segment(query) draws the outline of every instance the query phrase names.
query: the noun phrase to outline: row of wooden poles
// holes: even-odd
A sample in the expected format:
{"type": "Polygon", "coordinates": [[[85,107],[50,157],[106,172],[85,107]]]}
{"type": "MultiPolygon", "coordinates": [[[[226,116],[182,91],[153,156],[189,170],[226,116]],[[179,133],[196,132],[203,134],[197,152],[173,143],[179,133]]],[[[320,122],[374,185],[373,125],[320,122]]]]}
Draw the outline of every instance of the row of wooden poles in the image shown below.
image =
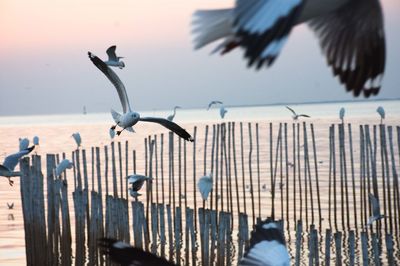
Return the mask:
{"type": "MultiPolygon", "coordinates": [[[[347,133],[344,124],[330,126],[329,134],[329,173],[325,176],[321,173],[317,156],[317,146],[313,124],[292,124],[290,136],[288,124],[279,124],[278,133],[275,140],[273,124],[268,124],[266,137],[262,136],[259,124],[247,124],[247,137],[245,133],[245,124],[239,123],[239,134],[235,122],[204,127],[204,138],[198,139],[196,126],[194,130],[194,144],[189,144],[169,134],[168,143],[164,146],[164,135],[147,137],[144,142],[144,154],[130,149],[127,141],[124,150],[120,142],[111,144],[111,153],[106,145],[102,153],[99,147],[91,148],[91,163],[87,160],[86,149],[73,152],[74,170],[73,213],[68,204],[68,183],[72,180],[64,174],[62,178],[55,177],[53,173],[56,164],[65,156],[46,155],[46,175],[47,193],[43,189],[44,184],[40,156],[33,156],[31,164],[27,158],[21,163],[21,191],[25,228],[27,265],[71,265],[74,250],[74,261],[78,266],[88,262],[93,265],[106,263],[97,248],[97,240],[104,236],[116,238],[134,244],[178,263],[195,264],[199,259],[203,265],[228,265],[242,256],[248,241],[249,231],[259,218],[268,216],[285,221],[287,233],[294,229],[299,230],[298,220],[323,232],[325,220],[329,230],[349,232],[362,230],[371,211],[367,193],[372,193],[380,199],[382,212],[388,215],[383,224],[387,249],[387,262],[391,261],[393,235],[398,239],[400,226],[399,193],[396,158],[392,127],[380,126],[360,126],[359,143],[359,165],[356,164],[351,124],[347,124],[347,133]],[[125,176],[137,172],[137,163],[144,164],[144,174],[153,177],[153,182],[147,184],[142,201],[132,201],[130,216],[128,188],[125,176]],[[214,188],[207,202],[202,202],[196,188],[198,177],[209,173],[213,174],[214,188]],[[327,203],[321,194],[323,182],[327,183],[329,198],[327,203]],[[264,185],[261,180],[269,180],[269,195],[262,195],[264,185]],[[204,168],[201,175],[197,169],[202,162],[204,168]],[[71,226],[71,213],[76,223],[71,226]],[[44,203],[47,194],[47,209],[44,203]],[[378,167],[382,169],[382,179],[378,167]],[[381,161],[377,155],[380,150],[381,161]]],[[[381,224],[377,223],[376,229],[370,227],[372,240],[382,241],[381,224]]],[[[400,128],[397,126],[397,148],[400,153],[400,128]]],[[[368,231],[362,231],[361,240],[368,237],[368,231]]],[[[313,231],[306,228],[311,238],[313,231]]]]}

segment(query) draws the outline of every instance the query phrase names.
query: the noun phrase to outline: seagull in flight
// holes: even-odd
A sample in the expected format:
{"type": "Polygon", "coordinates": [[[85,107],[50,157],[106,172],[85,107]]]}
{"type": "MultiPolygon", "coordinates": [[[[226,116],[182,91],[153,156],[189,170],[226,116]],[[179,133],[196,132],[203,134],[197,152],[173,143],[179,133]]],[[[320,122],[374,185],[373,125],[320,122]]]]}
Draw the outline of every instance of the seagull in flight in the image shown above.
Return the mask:
{"type": "Polygon", "coordinates": [[[208,110],[214,105],[223,104],[223,102],[215,100],[213,101],[211,101],[208,105],[207,110],[208,110]]]}
{"type": "Polygon", "coordinates": [[[100,252],[109,256],[110,260],[121,265],[151,265],[168,266],[172,266],[176,264],[174,264],[156,255],[138,248],[130,246],[130,245],[124,242],[109,238],[100,238],[99,241],[100,252]]]}
{"type": "Polygon", "coordinates": [[[380,213],[380,205],[378,200],[374,195],[370,193],[369,195],[369,199],[372,206],[372,216],[368,218],[367,226],[373,225],[372,224],[372,223],[385,217],[385,216],[380,213]]]}
{"type": "Polygon", "coordinates": [[[14,208],[14,203],[13,202],[10,204],[7,202],[8,209],[10,210],[14,208]]]}
{"type": "Polygon", "coordinates": [[[378,111],[376,112],[380,115],[381,119],[381,123],[382,125],[384,118],[385,120],[385,111],[383,107],[381,106],[379,106],[376,111],[378,111]]]}
{"type": "Polygon", "coordinates": [[[239,266],[262,265],[269,265],[290,266],[290,257],[288,251],[286,247],[285,240],[282,232],[279,227],[278,223],[274,222],[270,219],[267,219],[257,224],[251,234],[250,245],[246,251],[243,257],[239,262],[239,266]]]}
{"type": "Polygon", "coordinates": [[[207,200],[208,196],[212,189],[213,183],[213,179],[212,174],[207,175],[203,176],[199,179],[199,180],[197,184],[198,187],[203,200],[207,200]]]}
{"type": "Polygon", "coordinates": [[[244,57],[250,67],[259,69],[263,66],[271,66],[287,41],[291,31],[296,25],[307,23],[317,36],[323,53],[326,57],[327,63],[332,69],[334,76],[338,76],[341,84],[356,97],[362,94],[366,97],[378,94],[381,87],[381,83],[385,68],[386,51],[383,14],[379,0],[291,0],[287,1],[275,0],[236,0],[233,8],[209,10],[197,10],[193,16],[194,49],[199,49],[214,41],[221,40],[220,44],[213,51],[224,54],[240,46],[244,51],[244,57]]]}
{"type": "Polygon", "coordinates": [[[140,117],[139,113],[132,110],[129,103],[127,93],[124,85],[115,72],[109,67],[99,58],[90,52],[88,52],[89,58],[98,69],[107,77],[117,90],[123,109],[123,114],[120,114],[115,111],[111,109],[112,116],[116,124],[110,128],[114,129],[118,126],[122,128],[122,130],[116,131],[117,135],[120,135],[123,130],[133,131],[132,125],[133,126],[140,121],[143,122],[150,122],[157,123],[163,126],[172,131],[178,135],[182,138],[188,141],[193,141],[193,139],[189,133],[185,130],[175,123],[166,119],[162,118],[150,117],[140,117]]]}
{"type": "Polygon", "coordinates": [[[298,114],[291,108],[287,106],[285,107],[293,113],[292,117],[294,121],[295,120],[298,120],[299,117],[305,117],[309,118],[311,117],[305,114],[298,114]]]}
{"type": "Polygon", "coordinates": [[[35,146],[30,147],[22,150],[16,153],[10,155],[6,157],[4,161],[0,166],[0,176],[4,176],[4,177],[8,178],[10,186],[14,185],[13,184],[13,182],[10,177],[19,176],[22,174],[19,172],[14,172],[14,170],[20,159],[24,156],[28,154],[33,150],[35,146]]]}
{"type": "Polygon", "coordinates": [[[176,109],[181,108],[180,106],[176,106],[175,105],[173,114],[168,116],[167,119],[167,120],[172,121],[173,121],[174,118],[176,114],[176,109]]]}
{"type": "Polygon", "coordinates": [[[124,61],[119,60],[124,57],[120,57],[116,56],[116,46],[114,45],[110,47],[106,50],[106,52],[108,56],[108,60],[104,62],[109,66],[119,67],[121,69],[125,67],[124,61]]]}
{"type": "Polygon", "coordinates": [[[220,117],[223,119],[225,115],[228,111],[229,110],[225,109],[226,108],[222,105],[220,108],[220,117]]]}

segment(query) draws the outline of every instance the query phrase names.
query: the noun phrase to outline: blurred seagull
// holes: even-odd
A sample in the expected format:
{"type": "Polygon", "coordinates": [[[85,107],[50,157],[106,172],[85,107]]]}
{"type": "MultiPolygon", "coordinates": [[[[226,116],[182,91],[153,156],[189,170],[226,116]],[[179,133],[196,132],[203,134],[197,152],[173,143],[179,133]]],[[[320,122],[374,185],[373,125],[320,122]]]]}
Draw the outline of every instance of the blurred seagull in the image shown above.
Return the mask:
{"type": "Polygon", "coordinates": [[[174,118],[176,114],[176,109],[178,108],[182,108],[180,106],[176,106],[175,105],[173,114],[168,116],[167,119],[167,120],[172,121],[173,121],[174,118]]]}
{"type": "Polygon", "coordinates": [[[227,111],[223,105],[220,107],[220,117],[223,119],[225,115],[228,111],[228,109],[227,111]]]}
{"type": "Polygon", "coordinates": [[[272,266],[290,266],[290,257],[286,247],[285,240],[282,232],[279,227],[278,223],[274,222],[268,218],[267,220],[263,221],[256,225],[254,230],[252,231],[250,241],[250,245],[246,251],[243,257],[238,264],[241,266],[259,265],[272,266]]]}
{"type": "Polygon", "coordinates": [[[7,202],[8,209],[10,210],[14,208],[14,203],[13,202],[10,204],[7,202]]]}
{"type": "Polygon", "coordinates": [[[344,123],[345,109],[346,108],[342,107],[339,112],[339,117],[342,123],[344,123]]]}
{"type": "Polygon", "coordinates": [[[8,178],[10,186],[14,185],[13,184],[13,182],[10,177],[19,176],[22,174],[19,172],[14,172],[14,170],[20,159],[24,156],[30,153],[34,148],[34,145],[30,147],[22,150],[16,153],[7,156],[4,161],[0,166],[0,176],[4,176],[4,177],[8,178]]]}
{"type": "Polygon", "coordinates": [[[198,187],[203,200],[207,200],[208,196],[212,189],[213,183],[213,179],[212,174],[208,174],[210,175],[206,175],[200,178],[197,184],[198,187]]]}
{"type": "Polygon", "coordinates": [[[372,216],[368,218],[367,226],[373,225],[372,224],[372,223],[385,217],[385,216],[380,213],[380,205],[378,200],[374,195],[370,193],[369,195],[369,199],[372,206],[372,216]]]}
{"type": "Polygon", "coordinates": [[[176,264],[174,264],[168,261],[149,252],[144,251],[141,249],[133,247],[126,243],[114,239],[108,238],[101,238],[99,241],[100,252],[109,256],[110,260],[121,265],[151,265],[168,266],[172,266],[176,264]]]}
{"type": "Polygon", "coordinates": [[[81,145],[81,137],[79,132],[75,132],[77,133],[73,133],[72,136],[74,139],[77,145],[77,148],[78,150],[81,145]]]}
{"type": "Polygon", "coordinates": [[[381,123],[382,125],[384,118],[385,120],[385,111],[383,107],[381,106],[379,106],[376,111],[377,111],[381,118],[381,123]]]}
{"type": "Polygon", "coordinates": [[[305,117],[309,118],[311,117],[305,114],[298,114],[291,108],[287,106],[285,107],[293,113],[292,119],[293,117],[293,120],[298,120],[299,117],[305,117]]]}
{"type": "Polygon", "coordinates": [[[104,62],[109,66],[119,67],[121,69],[125,67],[124,61],[119,60],[124,57],[117,57],[116,54],[116,46],[114,45],[110,47],[106,50],[106,52],[108,56],[108,60],[104,62]]]}
{"type": "Polygon", "coordinates": [[[208,110],[214,105],[223,104],[223,102],[215,100],[213,101],[211,101],[208,106],[207,109],[208,110]]]}
{"type": "Polygon", "coordinates": [[[110,128],[109,130],[109,134],[111,139],[114,139],[115,135],[115,129],[110,128]]]}
{"type": "Polygon", "coordinates": [[[133,126],[140,121],[145,122],[150,122],[157,123],[163,126],[172,131],[184,139],[188,141],[193,141],[191,135],[185,130],[175,123],[166,119],[162,118],[148,117],[140,117],[139,113],[132,111],[130,107],[126,90],[122,82],[113,70],[106,65],[103,61],[96,56],[90,52],[88,52],[89,58],[98,69],[107,77],[117,90],[123,109],[123,113],[122,115],[111,109],[112,116],[116,124],[110,128],[115,129],[117,125],[123,129],[116,132],[118,136],[124,130],[133,131],[132,125],[133,126]]]}
{"type": "Polygon", "coordinates": [[[139,191],[142,187],[145,181],[149,180],[153,180],[151,179],[153,178],[149,177],[143,175],[136,174],[128,176],[127,175],[128,183],[134,191],[139,191]]]}
{"type": "Polygon", "coordinates": [[[237,0],[233,8],[209,10],[199,10],[194,13],[193,20],[194,48],[198,49],[217,40],[223,41],[214,51],[224,54],[238,47],[243,48],[245,57],[249,67],[254,66],[257,70],[263,66],[271,66],[279,54],[294,26],[307,22],[318,38],[320,45],[334,76],[338,76],[341,83],[356,97],[362,93],[366,97],[378,94],[385,67],[385,36],[382,10],[379,0],[329,0],[321,2],[320,0],[292,0],[288,1],[274,0],[237,0]]]}
{"type": "Polygon", "coordinates": [[[55,173],[57,177],[61,175],[66,169],[70,169],[74,166],[72,162],[71,162],[67,159],[63,159],[58,165],[55,170],[55,173]]]}
{"type": "Polygon", "coordinates": [[[29,146],[29,139],[27,138],[19,138],[19,150],[21,151],[27,149],[29,146]]]}
{"type": "Polygon", "coordinates": [[[39,137],[38,136],[34,136],[33,139],[33,145],[38,146],[39,144],[39,137]]]}

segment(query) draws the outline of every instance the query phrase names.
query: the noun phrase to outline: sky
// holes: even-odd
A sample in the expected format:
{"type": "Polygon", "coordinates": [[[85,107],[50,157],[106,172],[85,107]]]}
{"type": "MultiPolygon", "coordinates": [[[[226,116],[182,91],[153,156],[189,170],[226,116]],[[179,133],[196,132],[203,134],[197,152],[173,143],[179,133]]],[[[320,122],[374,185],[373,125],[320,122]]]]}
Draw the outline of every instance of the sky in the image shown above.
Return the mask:
{"type": "MultiPolygon", "coordinates": [[[[117,45],[117,54],[124,57],[126,66],[123,70],[115,69],[126,87],[131,106],[135,110],[149,110],[172,109],[176,104],[186,108],[203,108],[212,100],[218,99],[229,105],[255,105],[281,103],[354,100],[353,96],[345,91],[327,67],[315,36],[306,25],[296,26],[282,52],[271,68],[258,71],[248,69],[239,49],[224,56],[210,54],[215,44],[195,52],[192,45],[191,26],[192,13],[197,9],[225,8],[233,6],[234,1],[220,0],[151,0],[147,1],[127,0],[71,0],[67,1],[41,0],[30,1],[18,0],[0,0],[0,116],[72,113],[80,113],[85,105],[88,112],[109,112],[110,108],[122,109],[115,89],[100,71],[88,59],[86,52],[90,51],[103,59],[107,58],[105,51],[110,45],[117,45]]],[[[399,84],[400,48],[400,0],[382,0],[385,17],[387,52],[386,70],[381,93],[374,99],[400,98],[399,84]]]]}

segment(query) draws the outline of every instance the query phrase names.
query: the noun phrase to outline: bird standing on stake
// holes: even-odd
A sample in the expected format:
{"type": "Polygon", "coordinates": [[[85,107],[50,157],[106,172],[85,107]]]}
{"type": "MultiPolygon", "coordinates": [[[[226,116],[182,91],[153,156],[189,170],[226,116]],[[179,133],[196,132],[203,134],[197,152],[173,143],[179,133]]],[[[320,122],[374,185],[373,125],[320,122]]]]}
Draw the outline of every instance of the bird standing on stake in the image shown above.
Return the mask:
{"type": "Polygon", "coordinates": [[[257,70],[263,66],[271,66],[279,54],[294,26],[307,22],[319,39],[320,45],[329,65],[332,69],[334,76],[338,76],[341,83],[345,85],[347,91],[352,91],[354,96],[359,96],[362,92],[365,97],[377,95],[380,89],[385,67],[385,36],[382,10],[379,0],[292,0],[288,1],[276,0],[236,0],[233,8],[210,10],[199,10],[194,13],[193,19],[194,47],[198,49],[217,40],[223,40],[214,51],[224,54],[240,46],[244,51],[244,55],[249,67],[254,66],[257,70]]]}
{"type": "Polygon", "coordinates": [[[339,112],[339,117],[343,125],[344,122],[345,110],[345,109],[346,108],[342,107],[339,112]]]}
{"type": "Polygon", "coordinates": [[[212,189],[213,185],[213,178],[211,173],[208,175],[206,175],[200,178],[197,184],[201,195],[203,200],[207,200],[208,196],[212,189]]]}
{"type": "Polygon", "coordinates": [[[140,121],[145,122],[150,122],[157,123],[163,126],[172,131],[178,135],[182,138],[188,141],[193,141],[191,135],[178,125],[173,122],[163,118],[147,117],[140,117],[139,113],[131,110],[126,90],[124,85],[115,72],[109,67],[99,58],[90,52],[88,52],[89,57],[93,64],[107,77],[117,90],[121,103],[123,110],[123,114],[120,114],[115,111],[111,109],[111,113],[114,120],[116,124],[110,128],[114,129],[118,126],[122,128],[122,130],[116,132],[119,136],[123,130],[127,130],[133,132],[133,128],[132,127],[140,121]]]}
{"type": "Polygon", "coordinates": [[[376,111],[377,111],[381,118],[381,123],[382,125],[384,118],[385,120],[385,111],[383,107],[381,106],[379,106],[376,111]]]}
{"type": "Polygon", "coordinates": [[[77,133],[73,133],[72,136],[74,139],[76,143],[77,147],[78,150],[81,145],[81,137],[79,132],[75,132],[77,133]]]}
{"type": "Polygon", "coordinates": [[[73,167],[73,163],[68,160],[69,159],[65,159],[63,160],[62,160],[56,168],[55,170],[55,174],[57,177],[61,175],[66,169],[72,169],[73,167]]]}

